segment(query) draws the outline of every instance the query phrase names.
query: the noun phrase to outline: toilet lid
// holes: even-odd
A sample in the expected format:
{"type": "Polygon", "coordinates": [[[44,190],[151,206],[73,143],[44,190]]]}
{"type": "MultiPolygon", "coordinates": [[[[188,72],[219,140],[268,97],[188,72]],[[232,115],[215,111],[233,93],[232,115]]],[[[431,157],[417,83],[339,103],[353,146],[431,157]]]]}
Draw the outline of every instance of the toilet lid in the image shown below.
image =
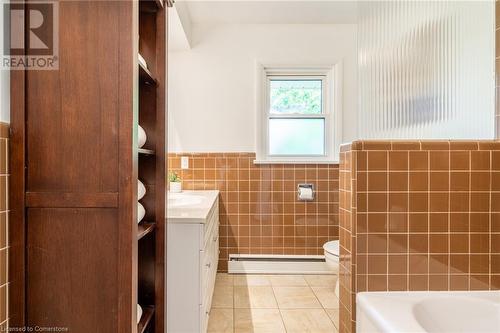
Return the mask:
{"type": "Polygon", "coordinates": [[[324,244],[323,247],[325,251],[333,255],[338,256],[339,256],[339,241],[337,240],[333,241],[330,241],[324,244]]]}

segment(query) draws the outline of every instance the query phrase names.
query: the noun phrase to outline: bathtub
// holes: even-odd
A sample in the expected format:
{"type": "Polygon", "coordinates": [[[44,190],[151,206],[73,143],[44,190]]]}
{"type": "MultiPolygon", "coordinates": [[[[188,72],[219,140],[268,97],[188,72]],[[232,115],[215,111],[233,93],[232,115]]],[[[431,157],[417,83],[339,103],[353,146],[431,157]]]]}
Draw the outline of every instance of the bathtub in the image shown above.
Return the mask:
{"type": "Polygon", "coordinates": [[[376,333],[380,332],[403,333],[418,332],[441,333],[465,333],[500,332],[500,291],[475,291],[471,292],[366,292],[357,294],[356,304],[356,323],[357,333],[376,333]]]}

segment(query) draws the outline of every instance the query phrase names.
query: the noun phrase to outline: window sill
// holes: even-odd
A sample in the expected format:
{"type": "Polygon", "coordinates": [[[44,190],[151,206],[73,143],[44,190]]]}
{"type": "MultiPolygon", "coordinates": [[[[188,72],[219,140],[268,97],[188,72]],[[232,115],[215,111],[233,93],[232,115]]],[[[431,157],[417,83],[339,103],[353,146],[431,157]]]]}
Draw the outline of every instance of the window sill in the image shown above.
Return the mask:
{"type": "Polygon", "coordinates": [[[339,164],[339,161],[331,160],[254,160],[253,162],[258,165],[261,164],[339,164]]]}

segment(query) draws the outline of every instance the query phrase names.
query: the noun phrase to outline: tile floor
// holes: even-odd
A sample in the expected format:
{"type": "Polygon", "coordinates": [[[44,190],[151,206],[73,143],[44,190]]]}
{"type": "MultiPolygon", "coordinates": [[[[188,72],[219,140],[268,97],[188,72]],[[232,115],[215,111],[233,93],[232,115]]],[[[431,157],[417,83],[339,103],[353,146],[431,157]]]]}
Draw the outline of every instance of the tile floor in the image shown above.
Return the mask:
{"type": "Polygon", "coordinates": [[[291,333],[337,333],[339,304],[334,291],[337,276],[333,275],[232,275],[220,272],[217,277],[208,327],[208,333],[278,333],[282,332],[291,333]]]}

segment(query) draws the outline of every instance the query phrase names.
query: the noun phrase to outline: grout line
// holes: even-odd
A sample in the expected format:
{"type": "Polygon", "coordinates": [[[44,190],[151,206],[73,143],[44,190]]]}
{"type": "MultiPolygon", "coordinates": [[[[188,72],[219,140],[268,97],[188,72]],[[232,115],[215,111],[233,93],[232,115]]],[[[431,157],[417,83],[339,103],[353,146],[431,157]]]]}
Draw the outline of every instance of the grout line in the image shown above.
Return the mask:
{"type": "Polygon", "coordinates": [[[490,151],[490,163],[489,167],[490,171],[489,180],[490,178],[489,185],[489,204],[488,225],[488,229],[489,253],[488,264],[489,290],[493,290],[492,279],[492,242],[492,199],[493,201],[492,192],[493,183],[492,185],[493,177],[493,153],[494,152],[490,151]]]}
{"type": "Polygon", "coordinates": [[[431,242],[430,235],[431,226],[430,228],[431,195],[431,153],[429,150],[427,153],[428,164],[427,162],[427,199],[428,203],[427,204],[427,292],[430,288],[430,274],[429,276],[430,268],[430,244],[431,242]]]}
{"type": "Polygon", "coordinates": [[[286,329],[285,321],[282,314],[281,309],[278,302],[274,288],[274,287],[271,282],[271,289],[273,293],[274,298],[277,306],[278,312],[279,312],[282,323],[285,330],[286,333],[287,331],[287,327],[286,329]]]}
{"type": "Polygon", "coordinates": [[[410,244],[410,216],[411,216],[410,209],[410,176],[411,172],[410,161],[410,154],[408,151],[408,161],[407,159],[408,164],[407,185],[407,189],[408,193],[407,198],[407,205],[408,209],[407,216],[407,225],[406,248],[406,273],[405,271],[406,279],[406,290],[410,290],[410,244]]]}
{"type": "MultiPolygon", "coordinates": [[[[388,172],[390,169],[390,159],[391,151],[387,152],[386,163],[387,166],[386,171],[387,172],[386,177],[386,189],[387,193],[386,198],[386,213],[387,211],[386,218],[386,235],[385,233],[386,241],[385,255],[386,265],[386,291],[390,290],[389,289],[389,281],[388,277],[389,271],[389,242],[390,220],[390,193],[391,195],[389,181],[390,177],[388,172]]],[[[392,148],[392,142],[391,145],[392,148]]]]}
{"type": "MultiPolygon", "coordinates": [[[[471,286],[471,264],[470,251],[471,235],[470,230],[471,232],[471,212],[472,200],[472,196],[470,193],[468,196],[468,206],[469,210],[468,217],[468,241],[469,245],[468,250],[468,273],[467,271],[468,278],[468,282],[467,280],[468,285],[467,290],[470,290],[471,286]]],[[[468,163],[469,161],[468,171],[469,175],[468,180],[468,186],[469,192],[470,192],[472,185],[472,154],[469,150],[468,155],[468,163]]]]}
{"type": "MultiPolygon", "coordinates": [[[[447,254],[447,290],[451,290],[451,196],[449,193],[448,197],[448,201],[447,224],[447,239],[448,243],[447,254]]],[[[451,149],[448,153],[448,163],[449,167],[448,174],[448,192],[451,193],[451,149]]]]}

